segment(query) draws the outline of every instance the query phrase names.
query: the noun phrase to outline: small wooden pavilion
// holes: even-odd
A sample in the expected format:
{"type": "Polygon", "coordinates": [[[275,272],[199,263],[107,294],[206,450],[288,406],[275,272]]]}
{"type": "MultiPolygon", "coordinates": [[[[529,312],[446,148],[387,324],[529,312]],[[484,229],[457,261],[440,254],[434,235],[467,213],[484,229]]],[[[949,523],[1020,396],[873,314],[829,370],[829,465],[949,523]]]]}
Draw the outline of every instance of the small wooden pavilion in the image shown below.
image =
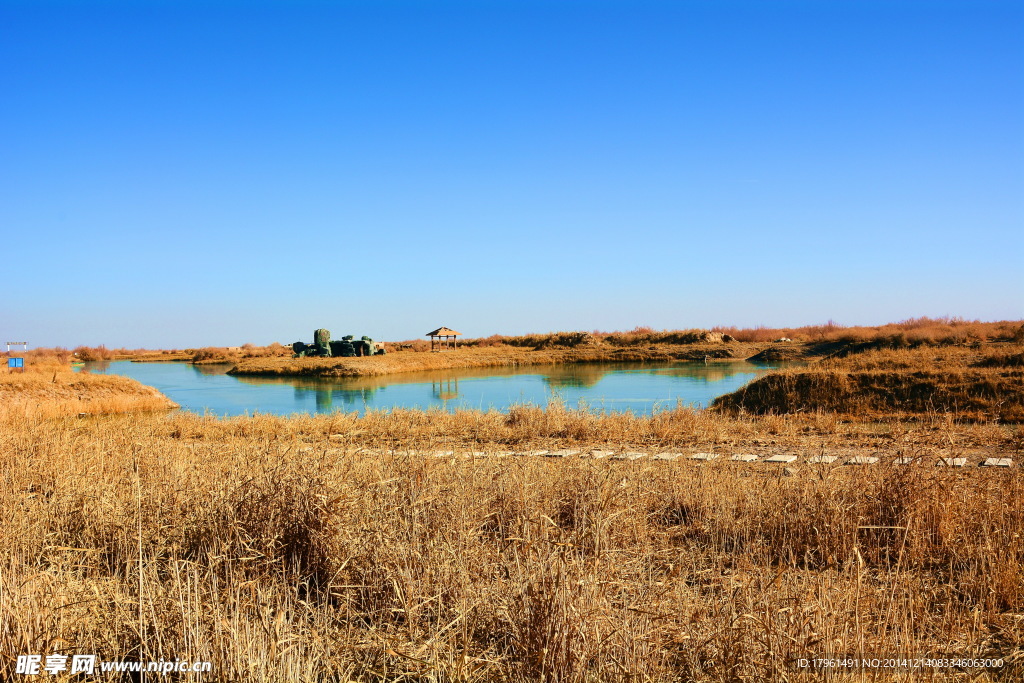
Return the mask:
{"type": "Polygon", "coordinates": [[[463,334],[443,326],[433,331],[426,334],[431,338],[431,352],[437,351],[438,352],[457,348],[457,336],[463,334]]]}

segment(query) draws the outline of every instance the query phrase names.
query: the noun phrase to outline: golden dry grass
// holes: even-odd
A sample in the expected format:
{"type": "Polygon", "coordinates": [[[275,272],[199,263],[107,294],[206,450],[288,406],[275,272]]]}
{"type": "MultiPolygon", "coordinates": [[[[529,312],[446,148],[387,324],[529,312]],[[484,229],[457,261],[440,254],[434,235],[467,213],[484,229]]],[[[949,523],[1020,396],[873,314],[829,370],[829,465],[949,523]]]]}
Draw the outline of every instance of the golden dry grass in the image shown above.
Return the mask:
{"type": "MultiPolygon", "coordinates": [[[[506,414],[403,411],[288,418],[261,416],[220,420],[187,414],[44,420],[12,414],[0,416],[0,512],[0,678],[12,678],[13,654],[92,652],[104,659],[211,660],[216,681],[403,681],[799,681],[791,661],[803,656],[952,654],[1000,658],[1019,668],[989,672],[1007,681],[1020,674],[1024,626],[1024,474],[1021,469],[807,466],[791,478],[766,465],[513,457],[467,457],[512,449],[580,446],[635,450],[875,453],[887,461],[898,455],[1021,455],[1021,432],[999,425],[960,425],[939,414],[928,424],[847,425],[828,415],[739,419],[681,409],[651,417],[597,416],[567,410],[521,407],[506,414]],[[409,454],[407,449],[453,451],[449,458],[409,454]]],[[[921,672],[886,673],[884,680],[921,680],[921,672]]],[[[948,670],[934,680],[969,676],[948,670]]]]}
{"type": "Polygon", "coordinates": [[[84,414],[124,413],[142,411],[160,411],[178,406],[156,390],[129,378],[111,375],[96,375],[72,372],[70,366],[50,358],[30,358],[25,371],[0,369],[0,414],[40,417],[53,417],[84,414]]]}
{"type": "MultiPolygon", "coordinates": [[[[890,340],[895,343],[912,344],[961,344],[976,341],[1013,340],[1024,341],[1024,321],[996,321],[986,322],[953,317],[935,318],[921,317],[875,326],[847,326],[830,321],[824,324],[790,328],[717,326],[711,329],[663,330],[642,326],[626,331],[561,332],[512,336],[498,335],[475,339],[468,339],[459,344],[490,346],[501,344],[533,348],[547,346],[575,346],[582,343],[604,343],[614,346],[631,346],[657,344],[683,344],[704,342],[726,334],[740,342],[767,343],[782,338],[787,338],[801,342],[860,342],[874,340],[890,340]]],[[[403,344],[416,346],[417,350],[429,350],[429,344],[420,340],[411,340],[403,344]]]]}
{"type": "Polygon", "coordinates": [[[292,353],[291,349],[279,343],[275,343],[265,346],[258,346],[248,343],[238,347],[206,347],[190,351],[190,359],[193,363],[202,364],[233,363],[243,359],[266,358],[286,358],[291,357],[292,353]]]}
{"type": "Polygon", "coordinates": [[[1015,341],[951,347],[880,348],[854,353],[842,353],[812,365],[770,373],[729,395],[716,399],[714,406],[723,410],[762,413],[795,413],[821,410],[861,419],[946,413],[960,420],[1024,422],[1024,345],[1015,341]]]}

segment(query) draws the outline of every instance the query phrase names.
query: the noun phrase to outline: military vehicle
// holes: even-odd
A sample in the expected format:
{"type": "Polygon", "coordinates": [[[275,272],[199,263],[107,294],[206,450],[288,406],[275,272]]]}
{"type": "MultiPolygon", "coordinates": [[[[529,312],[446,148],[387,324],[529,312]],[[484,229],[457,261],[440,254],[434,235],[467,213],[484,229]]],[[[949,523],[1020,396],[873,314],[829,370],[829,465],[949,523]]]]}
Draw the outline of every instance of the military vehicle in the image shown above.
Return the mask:
{"type": "Polygon", "coordinates": [[[331,340],[329,331],[325,329],[316,329],[314,333],[314,340],[311,344],[299,341],[292,344],[294,357],[351,357],[381,355],[386,353],[384,346],[379,346],[369,336],[362,336],[360,340],[355,340],[353,335],[346,335],[340,340],[331,340]]]}

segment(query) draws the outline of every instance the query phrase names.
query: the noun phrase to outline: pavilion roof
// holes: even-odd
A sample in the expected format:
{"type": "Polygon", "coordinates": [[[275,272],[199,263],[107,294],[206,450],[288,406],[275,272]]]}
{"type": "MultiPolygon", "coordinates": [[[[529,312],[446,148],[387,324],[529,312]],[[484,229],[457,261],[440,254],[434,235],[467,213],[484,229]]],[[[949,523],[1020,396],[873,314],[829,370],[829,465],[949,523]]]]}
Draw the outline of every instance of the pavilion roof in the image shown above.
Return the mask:
{"type": "Polygon", "coordinates": [[[427,333],[426,336],[434,337],[435,336],[453,336],[462,335],[462,333],[451,329],[447,327],[442,326],[436,330],[427,333]]]}

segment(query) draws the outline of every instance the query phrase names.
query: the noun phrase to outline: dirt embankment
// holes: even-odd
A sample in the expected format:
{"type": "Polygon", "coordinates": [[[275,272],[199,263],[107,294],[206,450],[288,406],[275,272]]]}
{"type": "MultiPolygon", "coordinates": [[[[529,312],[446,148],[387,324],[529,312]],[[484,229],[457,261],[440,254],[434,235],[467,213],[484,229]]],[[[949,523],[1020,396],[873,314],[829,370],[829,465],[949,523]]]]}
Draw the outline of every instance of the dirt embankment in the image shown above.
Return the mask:
{"type": "Polygon", "coordinates": [[[840,349],[830,357],[811,366],[771,373],[730,394],[716,400],[713,407],[727,411],[743,411],[756,414],[826,411],[863,418],[905,416],[944,413],[966,420],[1024,421],[1024,371],[1021,367],[1022,344],[994,343],[967,347],[892,349],[865,347],[840,349]]]}

